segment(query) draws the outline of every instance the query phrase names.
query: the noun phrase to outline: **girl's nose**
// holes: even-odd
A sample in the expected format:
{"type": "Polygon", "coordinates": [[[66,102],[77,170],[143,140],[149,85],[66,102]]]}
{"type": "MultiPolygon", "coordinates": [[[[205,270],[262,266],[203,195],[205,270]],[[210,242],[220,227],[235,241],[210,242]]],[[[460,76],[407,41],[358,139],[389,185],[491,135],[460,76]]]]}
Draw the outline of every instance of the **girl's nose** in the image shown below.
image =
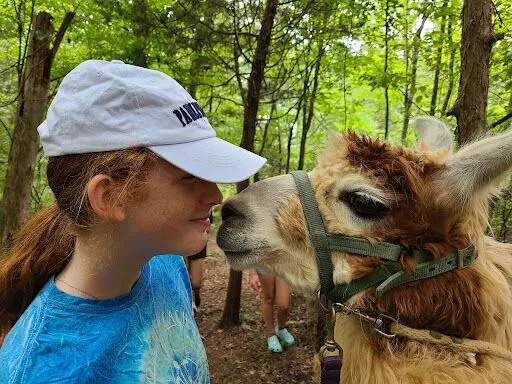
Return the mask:
{"type": "Polygon", "coordinates": [[[220,190],[217,185],[217,184],[210,182],[206,182],[205,180],[205,185],[203,186],[205,191],[203,195],[203,203],[208,204],[213,206],[221,203],[223,199],[223,196],[220,190]]]}

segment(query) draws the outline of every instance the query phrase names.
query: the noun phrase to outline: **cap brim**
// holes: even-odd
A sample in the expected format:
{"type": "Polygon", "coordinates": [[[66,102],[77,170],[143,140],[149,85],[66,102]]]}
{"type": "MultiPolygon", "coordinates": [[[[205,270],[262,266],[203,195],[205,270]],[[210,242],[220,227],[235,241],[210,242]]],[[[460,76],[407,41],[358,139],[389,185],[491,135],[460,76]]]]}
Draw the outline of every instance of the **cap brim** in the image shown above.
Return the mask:
{"type": "Polygon", "coordinates": [[[236,183],[244,180],[255,174],[265,163],[266,159],[246,150],[216,137],[210,137],[210,138],[184,143],[168,145],[154,146],[148,148],[165,160],[183,170],[197,177],[211,182],[220,183],[236,183]]]}

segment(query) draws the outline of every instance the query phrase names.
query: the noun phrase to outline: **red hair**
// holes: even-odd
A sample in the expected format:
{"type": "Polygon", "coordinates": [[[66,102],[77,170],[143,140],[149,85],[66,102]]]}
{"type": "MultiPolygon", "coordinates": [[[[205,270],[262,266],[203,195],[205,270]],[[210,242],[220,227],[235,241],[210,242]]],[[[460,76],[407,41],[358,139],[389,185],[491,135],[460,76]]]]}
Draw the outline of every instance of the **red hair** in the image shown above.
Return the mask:
{"type": "Polygon", "coordinates": [[[87,184],[94,175],[103,174],[110,176],[116,183],[117,191],[115,203],[132,201],[137,198],[143,198],[145,180],[150,169],[156,164],[158,157],[146,147],[109,152],[60,156],[49,158],[47,172],[48,183],[54,194],[56,202],[32,217],[15,235],[11,247],[0,261],[0,346],[9,331],[49,279],[63,269],[73,251],[76,234],[90,227],[95,218],[86,195],[87,184]]]}

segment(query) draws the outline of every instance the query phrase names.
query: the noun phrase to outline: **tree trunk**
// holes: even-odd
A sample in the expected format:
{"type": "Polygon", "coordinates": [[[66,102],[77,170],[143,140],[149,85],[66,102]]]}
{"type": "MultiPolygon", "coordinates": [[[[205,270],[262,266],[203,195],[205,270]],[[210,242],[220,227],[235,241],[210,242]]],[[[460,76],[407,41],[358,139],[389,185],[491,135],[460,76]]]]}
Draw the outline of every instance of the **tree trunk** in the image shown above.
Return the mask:
{"type": "Polygon", "coordinates": [[[278,146],[278,174],[282,174],[283,172],[284,167],[283,164],[283,153],[281,132],[278,128],[277,132],[278,146]]]}
{"type": "MultiPolygon", "coordinates": [[[[291,151],[294,127],[296,127],[302,108],[307,108],[302,106],[305,101],[308,89],[307,79],[304,83],[303,91],[299,98],[297,106],[297,110],[293,121],[290,125],[288,132],[287,147],[287,151],[286,162],[285,173],[289,173],[290,171],[291,151]]],[[[306,76],[308,76],[307,73],[309,71],[306,71],[306,76]]]]}
{"type": "Polygon", "coordinates": [[[234,30],[235,30],[233,42],[233,59],[235,74],[240,95],[243,105],[245,105],[246,101],[245,92],[242,80],[242,76],[241,74],[239,60],[241,53],[240,42],[238,36],[238,20],[236,16],[236,10],[234,10],[234,15],[233,20],[234,30]]]}
{"type": "Polygon", "coordinates": [[[29,213],[32,184],[39,143],[37,128],[41,121],[48,98],[51,67],[61,41],[74,16],[72,12],[67,13],[59,30],[53,39],[54,27],[51,22],[52,16],[46,12],[40,12],[35,17],[32,23],[32,28],[25,68],[21,84],[12,142],[9,155],[3,194],[4,218],[1,241],[3,246],[8,245],[12,236],[20,227],[26,219],[29,213]],[[53,40],[53,47],[49,46],[53,40]]]}
{"type": "Polygon", "coordinates": [[[411,61],[411,69],[410,90],[409,88],[405,95],[404,106],[404,117],[402,131],[401,142],[404,144],[407,136],[411,113],[411,109],[414,99],[416,90],[417,72],[417,67],[419,55],[419,51],[421,42],[421,34],[429,15],[427,11],[428,4],[423,11],[422,21],[420,25],[416,31],[413,42],[413,47],[411,61]]]}
{"type": "Polygon", "coordinates": [[[133,64],[140,67],[147,68],[148,66],[147,43],[149,40],[151,29],[149,7],[147,0],[134,0],[131,7],[133,14],[133,29],[135,37],[136,37],[134,43],[129,47],[128,56],[133,60],[133,64]]]}
{"type": "Polygon", "coordinates": [[[321,62],[324,54],[325,53],[323,44],[321,42],[314,69],[313,78],[313,87],[311,92],[309,96],[309,104],[304,106],[304,114],[305,118],[303,123],[303,127],[301,136],[299,157],[297,169],[302,170],[304,167],[305,153],[307,137],[309,131],[311,127],[314,114],[314,106],[318,89],[319,75],[321,66],[321,62]]]}
{"type": "MultiPolygon", "coordinates": [[[[450,56],[448,70],[448,88],[446,93],[444,99],[441,111],[441,117],[445,115],[448,108],[449,103],[453,90],[454,80],[455,82],[454,76],[454,72],[455,58],[457,50],[453,47],[450,52],[450,56]]],[[[453,39],[452,37],[453,25],[451,19],[448,24],[447,31],[448,38],[451,46],[453,39]]]]}
{"type": "Polygon", "coordinates": [[[390,14],[389,0],[386,0],[385,11],[385,61],[384,68],[385,106],[385,130],[384,128],[385,133],[384,138],[387,139],[389,135],[389,117],[390,113],[389,98],[389,77],[388,73],[389,51],[389,12],[390,14]]]}
{"type": "MultiPolygon", "coordinates": [[[[404,14],[405,20],[405,48],[404,57],[405,61],[404,98],[404,110],[407,110],[407,106],[409,102],[410,98],[410,82],[409,71],[410,57],[409,34],[409,4],[407,0],[406,0],[404,5],[405,15],[404,14]]],[[[404,142],[406,134],[405,132],[405,136],[402,128],[402,143],[404,142]]],[[[404,119],[404,127],[405,125],[405,117],[404,119]]]]}
{"type": "Polygon", "coordinates": [[[482,135],[486,130],[486,113],[489,84],[489,67],[492,44],[503,38],[503,34],[494,34],[492,26],[492,0],[464,0],[462,19],[461,62],[461,67],[458,96],[454,106],[447,114],[456,116],[457,122],[457,139],[460,145],[469,142],[482,135]]]}
{"type": "Polygon", "coordinates": [[[269,117],[265,124],[263,131],[262,139],[260,149],[258,152],[258,155],[263,156],[267,140],[268,132],[270,125],[277,107],[277,99],[274,99],[272,102],[269,117]]]}
{"type": "MultiPolygon", "coordinates": [[[[247,96],[244,111],[244,116],[243,131],[240,146],[250,151],[254,151],[254,142],[256,123],[256,119],[259,105],[261,86],[264,76],[264,72],[270,44],[272,31],[278,3],[277,0],[267,0],[261,24],[261,27],[256,46],[255,54],[249,79],[247,96]]],[[[220,328],[226,328],[240,324],[239,314],[242,276],[242,272],[238,271],[230,270],[230,274],[227,293],[223,315],[220,324],[220,328]]],[[[249,184],[249,180],[245,180],[237,184],[237,192],[243,191],[249,184]]]]}
{"type": "MultiPolygon", "coordinates": [[[[435,116],[437,103],[438,92],[439,86],[439,82],[441,70],[443,49],[443,44],[439,44],[436,55],[436,60],[434,78],[430,109],[430,115],[435,116]]],[[[444,39],[445,33],[447,17],[448,16],[444,15],[441,22],[440,33],[444,39]]],[[[445,10],[448,6],[448,0],[444,0],[442,7],[445,10]]]]}
{"type": "MultiPolygon", "coordinates": [[[[277,99],[274,99],[272,102],[269,117],[265,124],[262,137],[260,149],[258,150],[258,154],[259,156],[263,156],[263,155],[267,141],[268,131],[275,112],[276,111],[277,103],[277,99]]],[[[260,181],[259,180],[259,172],[257,172],[254,176],[254,182],[260,181]]]]}

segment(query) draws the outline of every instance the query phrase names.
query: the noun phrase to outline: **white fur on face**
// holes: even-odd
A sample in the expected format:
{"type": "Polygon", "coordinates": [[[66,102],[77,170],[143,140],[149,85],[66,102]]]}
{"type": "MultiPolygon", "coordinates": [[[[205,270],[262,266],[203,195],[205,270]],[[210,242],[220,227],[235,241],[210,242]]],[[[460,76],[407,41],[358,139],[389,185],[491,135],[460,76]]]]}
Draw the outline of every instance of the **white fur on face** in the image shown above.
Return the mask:
{"type": "Polygon", "coordinates": [[[237,217],[236,228],[231,228],[229,222],[223,223],[223,227],[220,229],[221,235],[218,240],[222,249],[229,251],[238,251],[256,249],[262,247],[266,248],[279,249],[281,242],[278,232],[275,218],[277,213],[281,210],[296,193],[295,187],[291,175],[285,175],[267,179],[251,185],[247,189],[227,200],[243,217],[237,217]]]}
{"type": "Polygon", "coordinates": [[[319,283],[316,262],[314,254],[308,254],[308,249],[303,249],[295,244],[288,244],[283,241],[277,219],[279,212],[284,211],[292,199],[298,198],[295,184],[291,175],[284,175],[270,178],[251,185],[241,193],[227,200],[239,213],[241,217],[227,218],[220,227],[217,236],[217,242],[224,251],[232,268],[241,270],[249,268],[262,267],[283,278],[293,287],[301,291],[316,291],[319,283]]]}
{"type": "MultiPolygon", "coordinates": [[[[255,183],[239,194],[229,199],[229,203],[239,212],[242,218],[228,219],[219,229],[218,238],[219,245],[225,252],[232,268],[241,270],[246,268],[263,267],[285,280],[297,290],[310,293],[318,289],[319,281],[316,257],[307,233],[303,231],[304,241],[294,243],[284,240],[281,232],[287,228],[279,228],[278,216],[288,209],[292,202],[297,203],[298,197],[296,186],[290,174],[271,178],[255,183]]],[[[330,183],[327,191],[321,191],[317,197],[324,196],[325,200],[320,202],[328,232],[356,236],[362,236],[375,223],[358,217],[337,197],[344,192],[361,192],[380,202],[387,204],[389,199],[364,176],[357,174],[347,174],[336,179],[334,183],[330,183]]],[[[333,280],[337,284],[351,281],[352,273],[345,254],[341,252],[333,252],[332,258],[334,267],[333,280]]],[[[310,179],[315,185],[315,179],[324,176],[319,172],[311,172],[310,179]]],[[[293,217],[294,221],[301,220],[303,229],[307,228],[301,207],[300,218],[293,217]]],[[[280,217],[281,225],[286,225],[286,218],[280,217]]]]}
{"type": "Polygon", "coordinates": [[[260,258],[253,259],[256,253],[262,256],[260,252],[253,252],[262,249],[268,250],[280,249],[281,243],[275,219],[277,212],[288,202],[295,192],[295,186],[291,177],[287,175],[272,178],[253,184],[243,191],[228,200],[225,205],[229,203],[238,214],[226,218],[223,213],[223,222],[217,236],[217,241],[222,249],[226,252],[229,258],[229,253],[248,253],[248,258],[253,258],[252,262],[245,260],[239,260],[235,257],[229,259],[235,268],[247,268],[260,258]]]}

